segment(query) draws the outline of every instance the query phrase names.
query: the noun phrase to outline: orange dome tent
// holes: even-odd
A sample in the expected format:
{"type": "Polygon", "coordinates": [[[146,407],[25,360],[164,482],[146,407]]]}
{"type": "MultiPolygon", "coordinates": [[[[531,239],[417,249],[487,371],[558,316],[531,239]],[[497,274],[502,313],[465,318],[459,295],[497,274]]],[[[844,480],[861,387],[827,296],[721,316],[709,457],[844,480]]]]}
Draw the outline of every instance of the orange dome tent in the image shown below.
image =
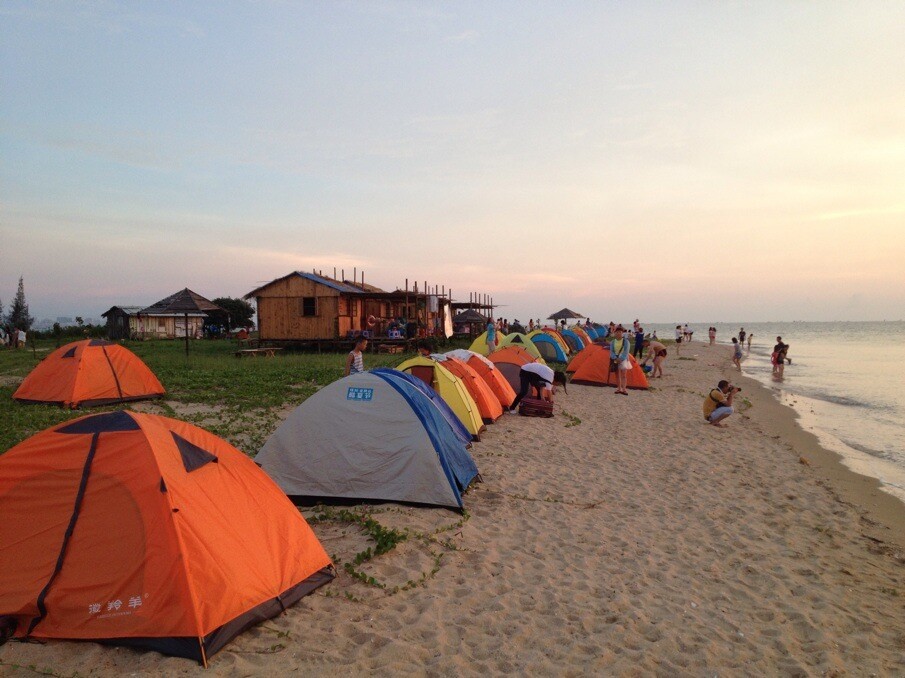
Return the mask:
{"type": "Polygon", "coordinates": [[[461,359],[476,371],[489,386],[499,401],[503,408],[508,409],[515,400],[516,394],[512,387],[494,363],[484,356],[466,349],[455,349],[444,354],[461,359]]]}
{"type": "Polygon", "coordinates": [[[329,557],[289,499],[252,460],[220,438],[190,424],[155,415],[118,411],[84,417],[52,427],[17,445],[0,458],[0,624],[14,623],[14,637],[93,640],[148,649],[203,662],[251,625],[274,616],[335,576],[329,557]]]}
{"type": "Polygon", "coordinates": [[[165,390],[155,375],[138,356],[121,345],[103,340],[93,339],[70,343],[56,350],[41,361],[23,381],[13,396],[18,401],[32,403],[52,403],[71,407],[104,405],[163,396],[165,390]]]}
{"type": "Polygon", "coordinates": [[[513,390],[517,393],[520,388],[520,370],[523,365],[534,362],[539,362],[529,353],[522,348],[514,345],[510,345],[495,352],[488,357],[507,380],[513,390]]]}
{"type": "MultiPolygon", "coordinates": [[[[616,375],[610,372],[610,352],[607,345],[593,343],[576,355],[568,365],[565,371],[573,373],[570,383],[600,386],[616,386],[616,375]]],[[[649,389],[649,383],[645,374],[633,356],[628,356],[633,368],[627,371],[627,387],[634,389],[649,389]]]]}
{"type": "Polygon", "coordinates": [[[432,357],[437,360],[450,372],[461,379],[477,405],[482,419],[486,423],[492,423],[502,416],[503,412],[502,405],[491,388],[484,380],[470,365],[452,356],[437,355],[432,357]]]}

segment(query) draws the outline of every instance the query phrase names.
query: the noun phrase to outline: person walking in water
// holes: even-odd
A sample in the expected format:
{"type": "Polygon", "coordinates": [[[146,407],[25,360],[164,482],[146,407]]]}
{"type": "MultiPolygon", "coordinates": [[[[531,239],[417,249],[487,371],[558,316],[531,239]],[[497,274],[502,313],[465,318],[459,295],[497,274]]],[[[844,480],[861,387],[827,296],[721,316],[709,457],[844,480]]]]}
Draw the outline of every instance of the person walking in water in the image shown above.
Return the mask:
{"type": "Polygon", "coordinates": [[[735,337],[732,338],[733,350],[733,354],[732,361],[739,371],[741,371],[740,361],[742,357],[742,349],[740,341],[735,337]]]}

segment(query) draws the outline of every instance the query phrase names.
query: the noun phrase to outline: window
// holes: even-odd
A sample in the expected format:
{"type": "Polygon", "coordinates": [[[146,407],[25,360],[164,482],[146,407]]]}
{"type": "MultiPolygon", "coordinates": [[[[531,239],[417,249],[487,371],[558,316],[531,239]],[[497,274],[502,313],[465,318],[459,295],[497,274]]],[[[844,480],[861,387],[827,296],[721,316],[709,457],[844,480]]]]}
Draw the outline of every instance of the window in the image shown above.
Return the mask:
{"type": "Polygon", "coordinates": [[[304,317],[308,317],[317,316],[317,297],[303,297],[301,300],[301,315],[304,317]]]}

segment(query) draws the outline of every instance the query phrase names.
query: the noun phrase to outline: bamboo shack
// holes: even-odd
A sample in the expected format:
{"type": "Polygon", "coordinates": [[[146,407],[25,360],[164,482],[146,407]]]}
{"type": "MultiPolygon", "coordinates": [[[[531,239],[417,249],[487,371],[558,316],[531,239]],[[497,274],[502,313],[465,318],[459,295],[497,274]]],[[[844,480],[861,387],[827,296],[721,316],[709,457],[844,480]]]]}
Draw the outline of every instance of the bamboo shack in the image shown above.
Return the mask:
{"type": "Polygon", "coordinates": [[[138,315],[142,308],[141,306],[114,306],[101,315],[106,319],[107,335],[110,340],[132,339],[140,336],[138,315]]]}
{"type": "Polygon", "coordinates": [[[309,272],[296,271],[268,283],[246,294],[245,300],[255,299],[257,309],[257,324],[260,341],[312,343],[347,341],[361,335],[385,341],[404,341],[423,336],[449,336],[453,333],[450,300],[444,287],[413,284],[411,288],[407,279],[404,289],[389,291],[364,283],[364,273],[359,281],[356,269],[351,281],[335,276],[330,278],[319,271],[309,272]]]}

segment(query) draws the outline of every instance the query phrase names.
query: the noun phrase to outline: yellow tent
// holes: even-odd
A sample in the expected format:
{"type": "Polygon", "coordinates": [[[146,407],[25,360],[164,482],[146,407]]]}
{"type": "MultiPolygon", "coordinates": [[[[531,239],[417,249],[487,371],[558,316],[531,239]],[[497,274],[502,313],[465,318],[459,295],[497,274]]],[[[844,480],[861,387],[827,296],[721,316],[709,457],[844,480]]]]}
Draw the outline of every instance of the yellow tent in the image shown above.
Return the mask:
{"type": "Polygon", "coordinates": [[[505,348],[506,346],[513,345],[523,348],[534,358],[539,362],[545,363],[544,359],[534,343],[525,334],[514,332],[502,338],[498,346],[499,349],[505,348]]]}
{"type": "MultiPolygon", "coordinates": [[[[474,340],[468,350],[479,354],[486,357],[489,353],[487,346],[487,332],[485,331],[474,340]]],[[[500,347],[501,346],[506,335],[505,335],[497,331],[497,336],[499,340],[500,347]]]]}
{"type": "Polygon", "coordinates": [[[410,374],[421,379],[433,388],[448,405],[475,439],[479,439],[479,434],[485,428],[478,406],[461,380],[440,364],[426,357],[418,356],[399,364],[396,369],[410,374]]]}

